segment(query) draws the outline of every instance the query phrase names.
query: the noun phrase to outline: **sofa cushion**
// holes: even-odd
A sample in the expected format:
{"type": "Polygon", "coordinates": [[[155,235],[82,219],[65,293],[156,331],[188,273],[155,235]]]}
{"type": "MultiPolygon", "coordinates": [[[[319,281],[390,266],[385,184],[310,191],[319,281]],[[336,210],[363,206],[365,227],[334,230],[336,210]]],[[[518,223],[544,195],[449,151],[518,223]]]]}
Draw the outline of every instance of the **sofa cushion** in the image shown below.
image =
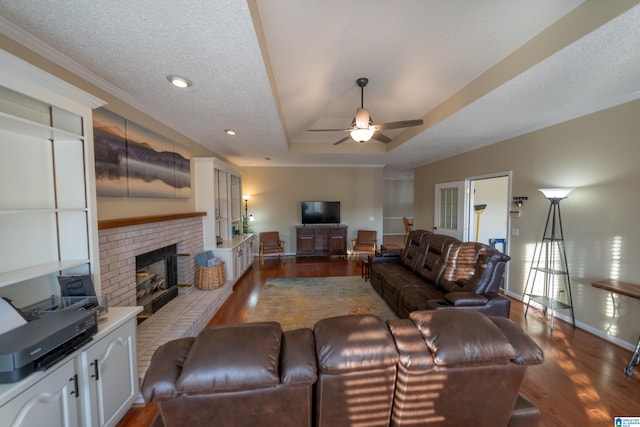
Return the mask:
{"type": "Polygon", "coordinates": [[[510,342],[496,325],[484,314],[474,311],[444,310],[446,311],[417,311],[410,314],[410,318],[416,325],[421,332],[437,364],[443,366],[466,364],[470,365],[483,364],[509,363],[517,354],[510,342]],[[465,345],[461,346],[462,341],[465,345]]]}
{"type": "Polygon", "coordinates": [[[461,290],[486,294],[498,292],[500,287],[506,263],[510,260],[509,256],[492,248],[487,248],[478,258],[475,274],[464,284],[461,290]]]}
{"type": "Polygon", "coordinates": [[[394,275],[385,274],[383,281],[383,289],[382,294],[383,298],[390,306],[393,309],[397,312],[401,304],[400,298],[401,294],[405,288],[424,288],[429,289],[430,287],[425,286],[423,279],[408,270],[404,269],[402,272],[398,272],[394,275]]]}
{"type": "Polygon", "coordinates": [[[455,292],[461,289],[466,283],[476,272],[476,268],[479,256],[486,251],[487,246],[483,244],[475,242],[457,242],[452,244],[448,254],[446,264],[438,281],[438,286],[447,292],[455,292]]]}
{"type": "Polygon", "coordinates": [[[315,324],[313,329],[316,341],[316,352],[319,372],[326,374],[336,374],[347,372],[365,371],[393,366],[398,362],[398,356],[395,343],[385,322],[377,316],[369,315],[345,315],[320,320],[315,324]]]}
{"type": "Polygon", "coordinates": [[[281,326],[275,322],[263,322],[250,324],[224,325],[207,328],[198,334],[187,357],[181,374],[176,384],[179,393],[200,393],[222,391],[244,390],[274,386],[280,383],[279,369],[282,334],[281,326]]]}
{"type": "Polygon", "coordinates": [[[426,250],[428,247],[429,237],[434,234],[425,230],[416,230],[411,233],[403,251],[401,255],[401,264],[413,272],[423,261],[426,250]]]}
{"type": "Polygon", "coordinates": [[[446,261],[450,247],[457,240],[448,236],[436,234],[431,234],[428,239],[428,245],[425,252],[420,260],[420,264],[415,267],[413,271],[429,283],[436,286],[446,265],[446,261]]]}
{"type": "Polygon", "coordinates": [[[440,300],[444,299],[444,294],[441,290],[434,286],[416,286],[414,287],[408,287],[401,290],[399,297],[400,317],[408,317],[410,312],[423,310],[427,309],[428,300],[440,300]]]}

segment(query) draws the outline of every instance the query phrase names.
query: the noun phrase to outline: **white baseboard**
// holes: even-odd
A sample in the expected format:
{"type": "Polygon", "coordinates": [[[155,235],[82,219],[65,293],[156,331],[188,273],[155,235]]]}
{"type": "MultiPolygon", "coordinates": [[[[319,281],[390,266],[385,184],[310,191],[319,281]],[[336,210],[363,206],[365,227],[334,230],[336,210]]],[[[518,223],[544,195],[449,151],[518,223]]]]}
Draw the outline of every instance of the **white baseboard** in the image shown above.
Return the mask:
{"type": "MultiPolygon", "coordinates": [[[[580,328],[596,336],[623,348],[630,351],[634,351],[637,343],[631,343],[609,335],[605,332],[584,323],[576,320],[576,327],[580,328]]],[[[571,316],[556,311],[554,317],[562,320],[570,324],[572,324],[571,316]]],[[[524,304],[526,304],[522,295],[510,292],[506,292],[506,295],[520,301],[524,304]]],[[[540,309],[544,307],[531,300],[530,306],[540,309]]]]}

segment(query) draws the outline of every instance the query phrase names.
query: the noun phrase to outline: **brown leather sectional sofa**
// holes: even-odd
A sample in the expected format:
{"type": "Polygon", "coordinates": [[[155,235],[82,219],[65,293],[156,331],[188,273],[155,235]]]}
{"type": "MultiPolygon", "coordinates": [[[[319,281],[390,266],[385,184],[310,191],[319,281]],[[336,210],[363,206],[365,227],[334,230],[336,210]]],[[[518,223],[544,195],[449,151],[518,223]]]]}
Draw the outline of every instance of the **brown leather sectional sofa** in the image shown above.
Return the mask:
{"type": "Polygon", "coordinates": [[[231,427],[289,426],[293,427],[388,426],[491,426],[532,427],[539,424],[539,410],[518,393],[528,365],[543,363],[543,352],[517,325],[504,317],[489,317],[474,311],[437,310],[415,312],[407,319],[384,321],[373,315],[349,315],[320,320],[314,327],[283,332],[277,322],[226,325],[205,329],[197,337],[177,339],[161,346],[154,355],[142,385],[144,400],[158,403],[164,426],[220,426],[231,427]]]}
{"type": "Polygon", "coordinates": [[[407,318],[412,311],[431,309],[458,309],[480,311],[491,316],[509,317],[510,299],[498,294],[506,264],[511,259],[507,255],[482,243],[470,242],[462,242],[454,238],[424,230],[414,230],[409,235],[404,250],[400,255],[369,257],[371,285],[400,317],[407,318]]]}

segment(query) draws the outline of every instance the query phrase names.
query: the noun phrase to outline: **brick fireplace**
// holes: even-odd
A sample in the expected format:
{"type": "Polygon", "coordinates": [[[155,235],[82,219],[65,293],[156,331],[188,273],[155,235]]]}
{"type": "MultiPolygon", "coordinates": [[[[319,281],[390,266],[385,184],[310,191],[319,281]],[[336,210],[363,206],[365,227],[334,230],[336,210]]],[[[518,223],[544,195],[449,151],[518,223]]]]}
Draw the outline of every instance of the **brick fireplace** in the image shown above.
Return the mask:
{"type": "Polygon", "coordinates": [[[101,221],[99,225],[100,277],[102,295],[108,296],[109,306],[136,306],[136,256],[163,248],[175,244],[178,253],[182,253],[191,255],[178,257],[178,283],[194,284],[194,256],[203,251],[203,236],[202,215],[189,217],[163,216],[138,218],[110,221],[101,221]]]}
{"type": "Polygon", "coordinates": [[[180,287],[179,295],[161,308],[149,318],[137,326],[137,352],[139,377],[142,378],[157,347],[170,340],[187,336],[194,336],[202,330],[209,320],[231,293],[233,288],[230,282],[217,289],[205,291],[193,286],[195,273],[195,255],[203,251],[203,213],[184,214],[99,221],[99,239],[101,282],[101,293],[108,296],[109,306],[136,306],[136,256],[176,244],[178,285],[191,283],[191,287],[180,287]]]}

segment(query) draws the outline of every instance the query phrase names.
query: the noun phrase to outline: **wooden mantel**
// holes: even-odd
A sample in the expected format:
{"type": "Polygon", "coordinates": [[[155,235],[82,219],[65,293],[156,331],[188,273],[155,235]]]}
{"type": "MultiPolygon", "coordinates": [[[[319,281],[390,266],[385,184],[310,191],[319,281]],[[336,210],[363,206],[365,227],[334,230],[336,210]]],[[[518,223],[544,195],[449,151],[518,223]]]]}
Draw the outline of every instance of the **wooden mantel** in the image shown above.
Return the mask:
{"type": "Polygon", "coordinates": [[[98,229],[101,230],[136,225],[167,221],[181,219],[196,217],[206,216],[207,212],[192,212],[188,213],[185,213],[149,216],[104,220],[98,220],[98,229]]]}

